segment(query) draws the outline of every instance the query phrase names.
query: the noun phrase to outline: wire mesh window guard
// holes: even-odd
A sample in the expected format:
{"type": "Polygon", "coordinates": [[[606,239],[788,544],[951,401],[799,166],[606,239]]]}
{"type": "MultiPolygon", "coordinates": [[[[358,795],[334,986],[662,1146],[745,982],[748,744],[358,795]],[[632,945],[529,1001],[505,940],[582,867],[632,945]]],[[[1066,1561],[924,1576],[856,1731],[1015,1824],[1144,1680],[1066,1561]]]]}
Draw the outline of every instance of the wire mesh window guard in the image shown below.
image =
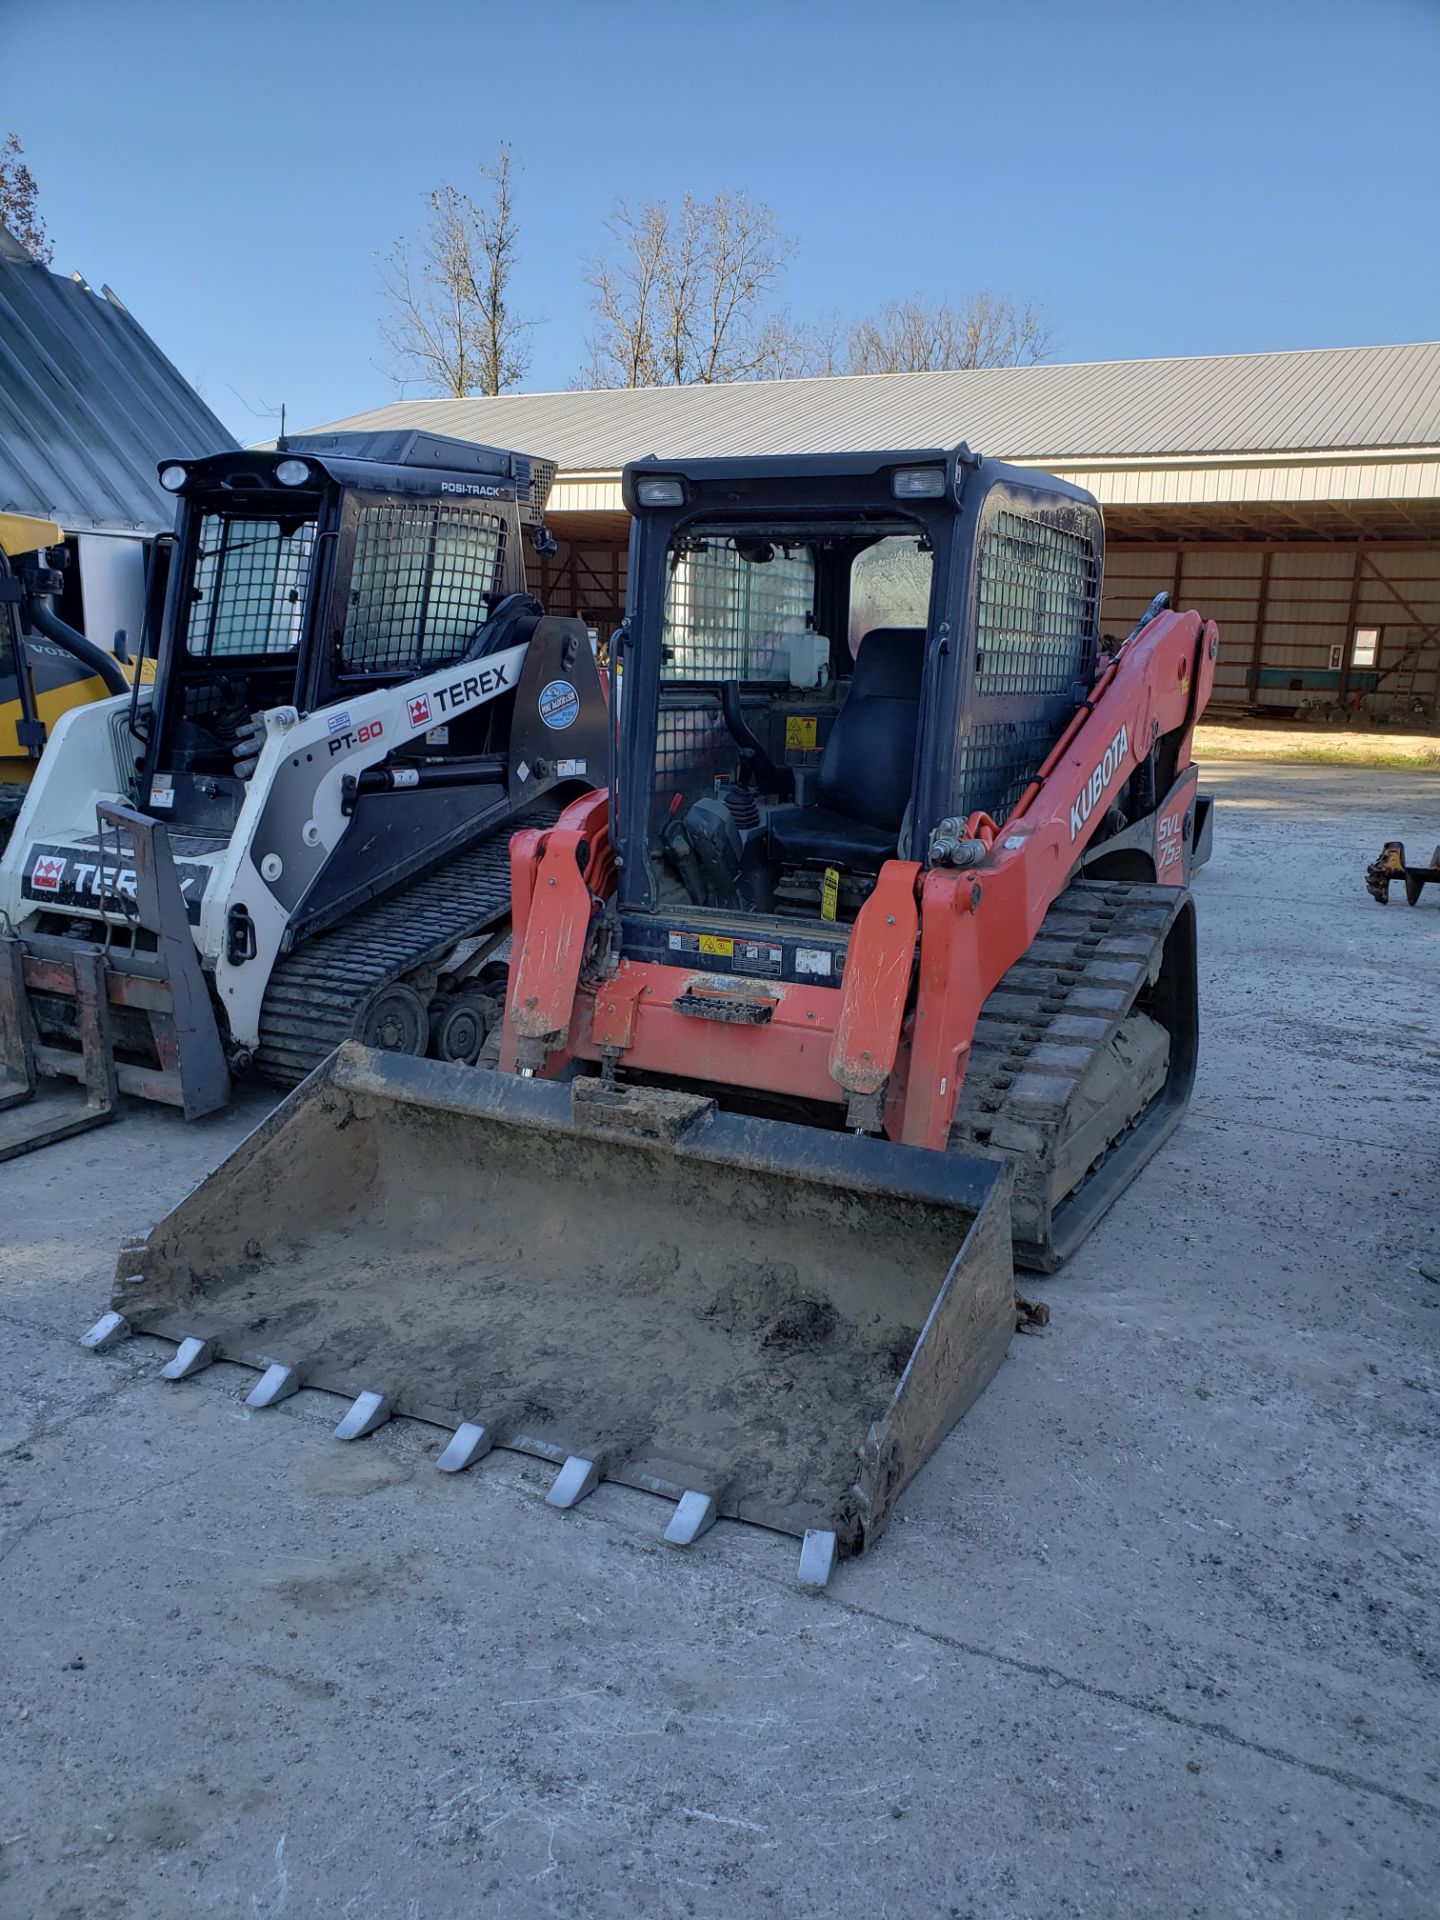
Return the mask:
{"type": "Polygon", "coordinates": [[[487,596],[499,583],[505,524],[499,516],[470,509],[408,504],[365,506],[359,516],[341,656],[342,668],[349,672],[403,674],[428,670],[460,659],[488,615],[487,596]]]}
{"type": "Polygon", "coordinates": [[[1093,672],[1098,598],[1098,570],[1092,544],[1084,537],[1013,512],[1000,512],[983,535],[979,560],[978,647],[980,658],[976,689],[982,694],[1063,694],[1078,684],[1087,684],[1093,672]]]}
{"type": "Polygon", "coordinates": [[[814,604],[814,564],[809,551],[787,555],[778,550],[768,562],[747,561],[731,541],[719,542],[676,556],[667,591],[662,679],[700,682],[787,680],[789,673],[789,639],[803,635],[814,604]]]}
{"type": "Polygon", "coordinates": [[[200,520],[193,593],[186,631],[187,652],[204,658],[287,653],[298,647],[316,522],[287,523],[207,513],[200,520]]]}
{"type": "Polygon", "coordinates": [[[982,535],[980,547],[976,690],[980,710],[960,741],[959,764],[961,811],[983,810],[1003,822],[1053,745],[1093,677],[1097,642],[1099,568],[1089,539],[1019,513],[999,512],[982,535]],[[1032,703],[1030,711],[1001,719],[987,701],[1015,695],[1032,703]]]}
{"type": "Polygon", "coordinates": [[[1031,720],[976,724],[963,739],[959,755],[959,775],[963,814],[980,809],[1002,824],[1059,735],[1063,723],[1043,717],[1031,720]]]}

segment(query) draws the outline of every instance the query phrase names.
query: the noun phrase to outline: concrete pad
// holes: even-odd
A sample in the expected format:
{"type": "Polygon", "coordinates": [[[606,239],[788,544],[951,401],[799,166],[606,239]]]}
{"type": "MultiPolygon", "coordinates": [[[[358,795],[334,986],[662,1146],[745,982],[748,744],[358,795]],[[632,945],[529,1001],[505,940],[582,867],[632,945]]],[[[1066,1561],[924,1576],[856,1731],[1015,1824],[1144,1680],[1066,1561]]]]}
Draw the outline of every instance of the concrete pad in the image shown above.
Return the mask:
{"type": "Polygon", "coordinates": [[[157,1379],[167,1346],[141,1338],[94,1357],[74,1344],[105,1302],[118,1239],[155,1219],[264,1108],[192,1127],[153,1109],[0,1171],[0,1608],[5,1682],[0,1694],[0,1912],[41,1920],[191,1920],[191,1916],[532,1916],[937,1915],[1429,1919],[1440,1860],[1436,1352],[1440,1295],[1433,1179],[1440,1063],[1434,1013],[1440,903],[1380,909],[1363,893],[1363,868],[1385,838],[1440,839],[1440,784],[1431,776],[1229,764],[1216,769],[1216,858],[1197,880],[1204,1000],[1201,1081],[1187,1122],[1061,1275],[1028,1287],[1052,1306],[1048,1331],[1016,1341],[995,1382],[903,1498],[886,1538],[814,1598],[794,1590],[795,1542],[719,1523],[681,1555],[662,1541],[672,1506],[606,1483],[563,1517],[544,1506],[554,1468],[496,1451],[459,1476],[433,1471],[445,1435],[401,1420],[348,1448],[329,1439],[344,1403],[306,1389],[263,1412],[242,1404],[257,1375],[220,1363],[170,1386],[157,1379]]]}

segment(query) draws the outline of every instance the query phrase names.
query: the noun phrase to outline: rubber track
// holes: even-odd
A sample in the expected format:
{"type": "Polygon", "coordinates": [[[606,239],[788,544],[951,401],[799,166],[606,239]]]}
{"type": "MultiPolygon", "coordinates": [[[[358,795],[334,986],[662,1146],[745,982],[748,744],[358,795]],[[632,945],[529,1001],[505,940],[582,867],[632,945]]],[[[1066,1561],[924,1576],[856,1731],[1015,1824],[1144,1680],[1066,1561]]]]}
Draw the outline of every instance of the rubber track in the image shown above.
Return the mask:
{"type": "Polygon", "coordinates": [[[951,1133],[952,1150],[1010,1159],[1015,1168],[1016,1258],[1026,1265],[1048,1246],[1052,1180],[1077,1090],[1133,1007],[1185,895],[1178,889],[1136,882],[1077,881],[1055,900],[1026,954],[1007,973],[982,1007],[951,1133]]]}
{"type": "Polygon", "coordinates": [[[354,1031],[359,1012],[376,992],[441,956],[458,941],[494,926],[508,916],[510,905],[509,841],[516,830],[553,824],[560,806],[539,805],[511,818],[486,839],[276,961],[262,1004],[256,1066],[268,1081],[287,1088],[296,1085],[354,1031]]]}

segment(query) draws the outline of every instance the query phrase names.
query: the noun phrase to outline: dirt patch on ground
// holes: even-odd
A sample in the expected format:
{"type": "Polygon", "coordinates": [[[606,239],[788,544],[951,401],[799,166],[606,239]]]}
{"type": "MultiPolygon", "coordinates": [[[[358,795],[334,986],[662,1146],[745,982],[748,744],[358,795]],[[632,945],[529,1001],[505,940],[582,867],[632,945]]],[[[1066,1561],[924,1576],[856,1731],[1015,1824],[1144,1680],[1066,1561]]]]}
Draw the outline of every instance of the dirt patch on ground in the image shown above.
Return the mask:
{"type": "Polygon", "coordinates": [[[1440,736],[1313,724],[1261,725],[1211,723],[1198,726],[1195,732],[1194,753],[1197,760],[1231,759],[1380,768],[1440,770],[1440,736]]]}

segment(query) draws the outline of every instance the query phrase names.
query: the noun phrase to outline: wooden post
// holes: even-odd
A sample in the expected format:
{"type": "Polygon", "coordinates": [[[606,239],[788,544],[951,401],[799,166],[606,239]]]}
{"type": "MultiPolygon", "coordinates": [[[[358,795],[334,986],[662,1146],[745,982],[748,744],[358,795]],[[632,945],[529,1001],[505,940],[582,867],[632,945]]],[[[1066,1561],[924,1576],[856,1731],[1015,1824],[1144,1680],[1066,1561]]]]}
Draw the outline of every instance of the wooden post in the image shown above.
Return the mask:
{"type": "Polygon", "coordinates": [[[1247,703],[1252,710],[1258,709],[1259,673],[1262,659],[1263,639],[1267,612],[1271,569],[1274,549],[1268,546],[1264,549],[1257,595],[1251,653],[1246,679],[1247,703]]]}
{"type": "Polygon", "coordinates": [[[1357,541],[1356,546],[1344,636],[1342,646],[1342,661],[1337,696],[1339,702],[1343,704],[1347,695],[1355,622],[1365,560],[1364,544],[1357,541]]]}

